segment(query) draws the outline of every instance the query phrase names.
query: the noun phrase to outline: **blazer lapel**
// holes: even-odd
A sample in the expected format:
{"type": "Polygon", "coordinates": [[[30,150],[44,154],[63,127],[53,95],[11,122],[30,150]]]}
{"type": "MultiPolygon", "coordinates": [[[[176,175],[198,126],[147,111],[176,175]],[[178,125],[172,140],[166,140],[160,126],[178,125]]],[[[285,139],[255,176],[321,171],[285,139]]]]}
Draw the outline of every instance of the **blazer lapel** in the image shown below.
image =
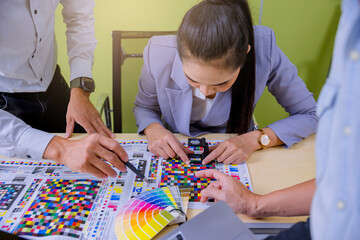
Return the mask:
{"type": "Polygon", "coordinates": [[[177,52],[175,57],[174,62],[172,67],[171,78],[176,84],[180,89],[169,88],[165,88],[168,97],[172,115],[177,128],[177,131],[183,134],[190,135],[190,130],[189,132],[191,114],[192,104],[192,89],[187,80],[183,72],[182,63],[180,57],[177,52]]]}

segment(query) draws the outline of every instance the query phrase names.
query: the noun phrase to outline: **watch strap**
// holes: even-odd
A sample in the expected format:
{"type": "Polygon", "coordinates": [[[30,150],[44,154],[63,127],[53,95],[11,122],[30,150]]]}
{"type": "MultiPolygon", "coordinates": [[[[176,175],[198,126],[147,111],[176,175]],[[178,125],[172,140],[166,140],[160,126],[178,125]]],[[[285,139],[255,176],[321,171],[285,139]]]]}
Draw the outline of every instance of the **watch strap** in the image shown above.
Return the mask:
{"type": "Polygon", "coordinates": [[[82,88],[81,81],[81,77],[78,77],[70,81],[70,88],[73,88],[78,87],[82,88]]]}
{"type": "Polygon", "coordinates": [[[95,84],[93,79],[89,78],[81,77],[80,77],[73,79],[70,83],[70,87],[71,89],[77,87],[81,88],[84,91],[89,93],[93,92],[95,88],[95,84]],[[92,83],[92,88],[87,88],[86,84],[87,84],[88,81],[91,81],[92,83]]]}
{"type": "Polygon", "coordinates": [[[261,134],[258,140],[259,144],[261,145],[262,149],[266,149],[268,146],[267,145],[263,145],[261,139],[263,135],[264,137],[264,135],[269,137],[264,131],[263,129],[258,129],[258,132],[259,130],[261,134]]]}

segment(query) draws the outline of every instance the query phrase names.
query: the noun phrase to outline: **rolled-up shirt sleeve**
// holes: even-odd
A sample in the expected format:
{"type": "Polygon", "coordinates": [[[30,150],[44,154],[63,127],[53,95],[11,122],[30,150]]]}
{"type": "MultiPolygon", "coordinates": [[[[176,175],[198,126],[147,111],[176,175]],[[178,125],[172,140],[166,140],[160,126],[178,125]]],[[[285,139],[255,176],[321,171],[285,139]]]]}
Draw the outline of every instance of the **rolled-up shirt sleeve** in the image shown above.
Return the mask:
{"type": "Polygon", "coordinates": [[[51,140],[54,136],[53,134],[47,133],[33,128],[26,124],[21,120],[6,111],[0,110],[0,122],[1,126],[0,131],[0,155],[13,158],[41,159],[47,146],[51,140]]]}
{"type": "Polygon", "coordinates": [[[312,134],[316,132],[318,120],[316,113],[316,102],[312,94],[307,88],[304,82],[298,75],[296,66],[290,62],[290,61],[280,49],[276,45],[274,32],[272,31],[271,42],[271,50],[270,75],[267,84],[269,90],[275,97],[280,105],[289,113],[289,117],[275,122],[269,125],[268,125],[284,143],[285,147],[289,147],[312,134]]]}
{"type": "Polygon", "coordinates": [[[95,4],[94,0],[61,0],[61,3],[64,7],[62,12],[63,18],[67,28],[66,32],[67,40],[67,45],[70,69],[70,79],[72,80],[78,77],[87,77],[92,78],[92,68],[94,60],[94,52],[96,47],[97,41],[95,37],[95,29],[94,8],[95,4]]]}

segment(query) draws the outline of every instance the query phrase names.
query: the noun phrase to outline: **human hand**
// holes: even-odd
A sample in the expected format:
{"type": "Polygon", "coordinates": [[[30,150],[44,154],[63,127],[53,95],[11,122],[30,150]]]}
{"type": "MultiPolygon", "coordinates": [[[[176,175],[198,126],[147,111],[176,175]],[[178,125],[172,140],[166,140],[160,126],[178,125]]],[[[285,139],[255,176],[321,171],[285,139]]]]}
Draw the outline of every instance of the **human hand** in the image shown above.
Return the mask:
{"type": "Polygon", "coordinates": [[[240,181],[217,170],[213,169],[209,169],[196,172],[195,176],[199,178],[213,178],[217,180],[208,185],[209,186],[201,191],[201,202],[205,203],[210,197],[215,199],[215,201],[224,201],[232,208],[234,212],[244,214],[253,217],[258,217],[256,212],[258,199],[259,199],[260,195],[254,194],[243,185],[240,181]]]}
{"type": "Polygon", "coordinates": [[[149,150],[156,155],[165,158],[163,159],[168,159],[169,157],[174,158],[178,155],[186,164],[190,164],[190,160],[188,158],[187,154],[193,153],[193,151],[185,147],[173,134],[158,123],[152,123],[144,131],[149,141],[148,146],[149,150]]]}
{"type": "Polygon", "coordinates": [[[56,136],[51,140],[46,149],[43,156],[44,158],[53,160],[59,163],[67,166],[74,171],[89,173],[100,178],[105,178],[109,176],[113,177],[117,176],[116,172],[112,169],[108,163],[110,163],[116,168],[123,172],[127,170],[123,162],[128,161],[128,157],[126,152],[116,140],[97,134],[92,134],[79,140],[70,140],[56,136]]]}
{"type": "Polygon", "coordinates": [[[260,149],[260,145],[257,141],[258,137],[258,133],[254,132],[251,132],[244,134],[228,139],[224,141],[219,144],[210,147],[210,153],[207,157],[203,159],[202,164],[207,164],[215,159],[219,162],[226,164],[239,164],[247,160],[252,153],[257,150],[260,149]]]}
{"type": "Polygon", "coordinates": [[[71,95],[70,100],[68,106],[66,117],[67,124],[65,137],[68,138],[72,135],[75,123],[76,122],[84,128],[88,134],[98,133],[104,136],[108,136],[115,139],[115,136],[104,124],[99,113],[90,101],[89,98],[90,93],[88,93],[79,88],[72,88],[71,91],[71,95]]]}

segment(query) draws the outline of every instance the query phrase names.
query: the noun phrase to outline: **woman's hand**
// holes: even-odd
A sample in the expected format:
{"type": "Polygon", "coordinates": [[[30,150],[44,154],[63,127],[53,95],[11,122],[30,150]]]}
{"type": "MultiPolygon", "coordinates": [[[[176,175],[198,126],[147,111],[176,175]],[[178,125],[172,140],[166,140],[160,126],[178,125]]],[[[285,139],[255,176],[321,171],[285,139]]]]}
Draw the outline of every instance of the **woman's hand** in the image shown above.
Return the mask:
{"type": "Polygon", "coordinates": [[[219,144],[210,147],[211,153],[203,160],[202,164],[206,164],[210,162],[215,159],[219,162],[226,164],[239,164],[247,160],[251,155],[255,151],[261,148],[261,146],[257,140],[260,135],[259,131],[255,131],[244,134],[228,139],[224,141],[219,144]]]}
{"type": "MultiPolygon", "coordinates": [[[[246,161],[250,157],[253,152],[262,148],[259,142],[261,135],[260,131],[255,130],[226,140],[219,144],[211,147],[210,148],[211,153],[204,159],[202,163],[206,164],[210,162],[215,159],[219,162],[226,164],[239,164],[246,161]]],[[[267,147],[279,146],[285,144],[278,137],[272,129],[267,127],[262,130],[269,136],[270,142],[267,147]]]]}
{"type": "Polygon", "coordinates": [[[149,141],[148,146],[149,150],[156,155],[165,158],[163,159],[174,158],[178,155],[186,164],[190,164],[190,160],[188,158],[187,154],[193,153],[193,151],[185,147],[173,134],[158,123],[151,123],[144,131],[149,141]]]}

